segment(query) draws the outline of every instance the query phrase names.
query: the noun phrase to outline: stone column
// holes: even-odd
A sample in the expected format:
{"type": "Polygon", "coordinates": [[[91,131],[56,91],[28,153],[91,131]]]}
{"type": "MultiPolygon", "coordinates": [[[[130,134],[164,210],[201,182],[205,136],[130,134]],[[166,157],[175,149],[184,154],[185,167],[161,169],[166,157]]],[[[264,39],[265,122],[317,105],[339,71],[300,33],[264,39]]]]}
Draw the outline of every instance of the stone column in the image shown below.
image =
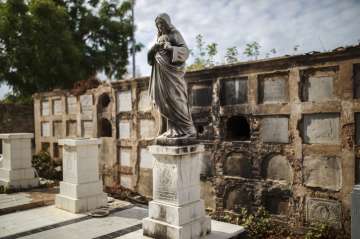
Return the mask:
{"type": "Polygon", "coordinates": [[[149,217],[143,220],[143,234],[154,238],[171,239],[188,239],[199,238],[211,232],[211,218],[205,215],[204,201],[200,199],[200,164],[201,156],[204,151],[204,145],[174,146],[167,146],[153,145],[148,147],[154,158],[153,177],[153,200],[149,204],[149,217]]]}
{"type": "Polygon", "coordinates": [[[31,159],[32,161],[31,140],[34,136],[32,133],[15,133],[11,134],[0,134],[0,139],[2,139],[3,158],[0,162],[0,184],[9,188],[28,188],[38,186],[39,182],[38,178],[35,177],[34,168],[32,168],[31,159]]]}
{"type": "Polygon", "coordinates": [[[351,238],[360,238],[360,184],[356,185],[355,185],[352,192],[352,199],[351,218],[351,238]]]}
{"type": "Polygon", "coordinates": [[[107,196],[103,191],[103,186],[102,181],[99,176],[99,149],[100,139],[59,139],[59,145],[63,145],[63,180],[60,184],[60,194],[56,195],[55,202],[56,207],[75,213],[79,213],[84,212],[98,208],[107,204],[107,196]]]}

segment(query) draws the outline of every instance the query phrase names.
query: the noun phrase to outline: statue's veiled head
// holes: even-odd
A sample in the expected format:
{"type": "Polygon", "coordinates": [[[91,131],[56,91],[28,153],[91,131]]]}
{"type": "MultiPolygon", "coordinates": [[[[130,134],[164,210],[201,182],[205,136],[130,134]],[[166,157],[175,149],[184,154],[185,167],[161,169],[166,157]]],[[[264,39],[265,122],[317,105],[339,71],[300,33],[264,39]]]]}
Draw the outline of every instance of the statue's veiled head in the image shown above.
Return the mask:
{"type": "Polygon", "coordinates": [[[160,35],[162,34],[166,34],[170,32],[174,27],[171,23],[170,16],[166,13],[161,13],[156,17],[155,22],[158,29],[160,35]]]}

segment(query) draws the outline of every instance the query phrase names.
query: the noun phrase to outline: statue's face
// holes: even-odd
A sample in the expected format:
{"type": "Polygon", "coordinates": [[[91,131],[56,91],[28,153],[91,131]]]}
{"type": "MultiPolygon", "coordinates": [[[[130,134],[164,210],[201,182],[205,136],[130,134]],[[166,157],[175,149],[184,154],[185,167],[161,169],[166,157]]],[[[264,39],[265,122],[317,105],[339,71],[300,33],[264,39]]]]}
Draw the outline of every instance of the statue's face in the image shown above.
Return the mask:
{"type": "Polygon", "coordinates": [[[156,20],[156,25],[160,33],[168,33],[169,29],[168,25],[167,24],[163,19],[160,18],[156,20]]]}

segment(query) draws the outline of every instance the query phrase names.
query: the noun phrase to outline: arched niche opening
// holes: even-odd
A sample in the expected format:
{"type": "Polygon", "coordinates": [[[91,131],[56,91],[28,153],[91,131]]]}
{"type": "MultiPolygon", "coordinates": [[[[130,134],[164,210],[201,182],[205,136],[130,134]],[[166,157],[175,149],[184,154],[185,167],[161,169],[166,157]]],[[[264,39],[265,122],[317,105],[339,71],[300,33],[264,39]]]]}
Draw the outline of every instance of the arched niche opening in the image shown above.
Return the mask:
{"type": "Polygon", "coordinates": [[[101,118],[103,119],[100,119],[99,124],[99,137],[112,137],[112,126],[109,120],[105,118],[101,118]]]}
{"type": "Polygon", "coordinates": [[[111,99],[108,93],[103,93],[103,94],[99,96],[98,105],[101,109],[104,109],[108,107],[111,101],[111,99]]]}
{"type": "Polygon", "coordinates": [[[232,116],[227,120],[226,125],[226,132],[225,136],[226,140],[231,141],[246,141],[250,140],[250,126],[247,119],[245,117],[241,116],[232,116]]]}
{"type": "Polygon", "coordinates": [[[291,166],[286,157],[287,156],[281,155],[270,155],[263,160],[261,173],[263,178],[266,179],[285,181],[289,184],[292,182],[292,170],[291,166]]]}

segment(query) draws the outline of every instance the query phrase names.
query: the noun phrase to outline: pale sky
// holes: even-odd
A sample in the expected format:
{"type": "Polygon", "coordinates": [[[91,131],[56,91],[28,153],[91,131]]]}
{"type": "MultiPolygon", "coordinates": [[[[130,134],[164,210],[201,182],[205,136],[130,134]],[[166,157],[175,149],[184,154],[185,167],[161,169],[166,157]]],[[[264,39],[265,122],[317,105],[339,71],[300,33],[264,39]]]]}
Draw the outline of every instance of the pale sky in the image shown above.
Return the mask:
{"type": "MultiPolygon", "coordinates": [[[[261,47],[260,52],[262,58],[274,47],[277,51],[276,56],[288,54],[294,54],[293,47],[299,45],[298,54],[311,51],[328,51],[340,46],[354,45],[360,42],[360,0],[136,0],[135,13],[135,21],[137,26],[136,39],[144,44],[145,48],[136,57],[136,64],[142,76],[150,75],[150,68],[146,62],[146,52],[155,39],[156,31],[154,20],[159,13],[165,12],[169,14],[173,24],[181,33],[190,48],[195,49],[195,35],[202,34],[207,43],[214,42],[218,44],[219,53],[217,60],[220,64],[223,60],[226,48],[236,46],[239,52],[241,61],[249,60],[243,54],[245,44],[254,41],[260,42],[261,47]]],[[[8,89],[3,86],[0,89],[0,98],[8,89]]],[[[192,59],[188,59],[188,64],[192,63],[192,59]]]]}

